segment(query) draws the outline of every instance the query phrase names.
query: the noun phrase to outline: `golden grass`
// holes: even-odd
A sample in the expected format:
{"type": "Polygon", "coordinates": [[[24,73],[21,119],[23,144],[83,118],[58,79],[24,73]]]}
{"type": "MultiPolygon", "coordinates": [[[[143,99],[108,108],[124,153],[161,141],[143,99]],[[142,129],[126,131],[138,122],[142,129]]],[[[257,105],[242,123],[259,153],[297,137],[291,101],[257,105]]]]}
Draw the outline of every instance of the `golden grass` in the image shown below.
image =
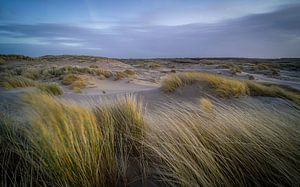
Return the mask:
{"type": "Polygon", "coordinates": [[[1,86],[7,89],[22,87],[32,87],[36,86],[36,82],[31,79],[25,78],[27,77],[19,76],[6,76],[8,77],[3,77],[0,83],[1,83],[1,86]]]}
{"type": "Polygon", "coordinates": [[[145,144],[152,152],[150,159],[161,175],[162,180],[174,186],[267,186],[271,185],[280,186],[293,186],[300,183],[299,177],[300,171],[298,167],[300,153],[299,128],[297,120],[294,115],[298,112],[292,110],[288,113],[263,109],[258,106],[251,106],[255,108],[241,111],[240,108],[224,106],[215,109],[214,115],[205,115],[193,107],[181,103],[176,106],[167,105],[157,113],[159,114],[151,117],[152,122],[149,126],[151,129],[147,137],[145,144]]]}
{"type": "Polygon", "coordinates": [[[75,90],[77,92],[81,92],[81,89],[85,88],[87,85],[87,80],[83,79],[80,79],[75,81],[70,85],[71,89],[75,90]]]}
{"type": "Polygon", "coordinates": [[[169,74],[163,81],[161,86],[164,91],[169,92],[173,92],[178,88],[195,83],[202,83],[213,89],[219,95],[223,97],[237,97],[242,95],[246,95],[248,90],[246,86],[243,82],[236,80],[217,75],[207,73],[191,72],[186,72],[188,73],[173,74],[169,74]]]}
{"type": "MultiPolygon", "coordinates": [[[[57,186],[116,186],[119,184],[126,184],[130,182],[127,178],[127,172],[130,162],[129,155],[133,158],[140,156],[142,149],[139,147],[143,137],[142,130],[144,127],[143,114],[140,106],[133,97],[129,96],[122,98],[115,102],[113,106],[108,106],[98,107],[93,110],[84,108],[70,103],[66,103],[59,101],[48,95],[42,94],[26,95],[25,100],[29,107],[27,112],[28,124],[17,124],[22,130],[14,131],[13,123],[3,118],[0,119],[0,131],[1,143],[12,144],[15,146],[5,147],[1,147],[0,155],[2,160],[2,151],[9,153],[16,153],[10,158],[8,167],[1,168],[2,179],[18,178],[18,175],[26,177],[38,186],[44,185],[57,186]],[[21,137],[15,135],[11,133],[20,133],[21,137]],[[16,145],[20,142],[25,142],[20,145],[16,145]],[[1,127],[6,127],[3,131],[1,127]],[[3,137],[7,137],[4,142],[3,137]],[[39,175],[29,175],[39,173],[39,175]],[[10,126],[2,124],[9,124],[10,126]]],[[[19,182],[24,185],[23,181],[14,180],[7,182],[16,185],[20,185],[19,182]]]]}
{"type": "Polygon", "coordinates": [[[298,104],[300,104],[300,95],[299,91],[287,89],[288,88],[283,88],[279,86],[273,85],[266,85],[254,82],[255,81],[245,81],[245,83],[249,89],[250,95],[255,96],[261,96],[278,97],[288,99],[298,104]]]}
{"type": "Polygon", "coordinates": [[[129,77],[129,75],[123,72],[115,72],[114,77],[115,80],[119,80],[129,77]]]}
{"type": "Polygon", "coordinates": [[[96,75],[101,76],[105,76],[103,77],[108,78],[112,76],[112,72],[104,69],[99,69],[95,70],[96,75]]]}
{"type": "Polygon", "coordinates": [[[299,174],[299,166],[300,151],[298,111],[292,108],[287,112],[275,109],[268,109],[252,103],[248,104],[252,107],[242,108],[215,103],[213,114],[203,113],[198,107],[186,103],[170,104],[160,107],[155,111],[144,114],[141,103],[131,96],[122,97],[112,102],[101,102],[101,105],[91,109],[55,99],[49,95],[39,94],[29,95],[25,98],[28,107],[26,112],[28,120],[25,124],[16,124],[8,119],[1,116],[0,121],[0,157],[1,164],[0,173],[5,185],[23,185],[42,186],[46,184],[50,186],[118,186],[129,185],[140,176],[147,175],[153,176],[164,184],[179,186],[296,186],[300,183],[299,174]],[[137,174],[133,171],[136,166],[141,171],[137,174]]]}
{"type": "Polygon", "coordinates": [[[26,68],[26,69],[22,71],[21,75],[24,77],[34,80],[36,80],[40,78],[41,76],[42,78],[42,71],[40,69],[36,68],[26,68]]]}
{"type": "Polygon", "coordinates": [[[212,102],[211,103],[210,99],[206,98],[201,98],[200,100],[200,104],[204,111],[209,112],[210,112],[210,113],[214,111],[214,106],[212,102]]]}
{"type": "Polygon", "coordinates": [[[68,74],[64,76],[62,82],[62,84],[66,85],[70,85],[77,80],[79,80],[79,77],[73,74],[68,74]]]}
{"type": "Polygon", "coordinates": [[[93,64],[88,67],[92,68],[99,68],[99,66],[94,64],[93,64]]]}
{"type": "Polygon", "coordinates": [[[278,97],[288,99],[300,105],[300,94],[298,91],[280,87],[275,85],[266,85],[252,81],[246,80],[236,80],[222,76],[208,73],[196,72],[185,72],[187,73],[175,74],[171,74],[166,77],[162,82],[161,88],[166,92],[174,92],[178,88],[179,88],[196,83],[201,83],[208,88],[212,88],[219,96],[224,97],[237,97],[245,95],[258,96],[278,97]]]}
{"type": "Polygon", "coordinates": [[[40,84],[36,87],[42,91],[51,95],[61,95],[63,94],[63,90],[62,89],[59,85],[51,83],[42,83],[44,84],[40,84]]]}
{"type": "Polygon", "coordinates": [[[129,75],[135,75],[137,73],[133,70],[129,69],[125,70],[124,69],[124,73],[125,73],[129,75]]]}

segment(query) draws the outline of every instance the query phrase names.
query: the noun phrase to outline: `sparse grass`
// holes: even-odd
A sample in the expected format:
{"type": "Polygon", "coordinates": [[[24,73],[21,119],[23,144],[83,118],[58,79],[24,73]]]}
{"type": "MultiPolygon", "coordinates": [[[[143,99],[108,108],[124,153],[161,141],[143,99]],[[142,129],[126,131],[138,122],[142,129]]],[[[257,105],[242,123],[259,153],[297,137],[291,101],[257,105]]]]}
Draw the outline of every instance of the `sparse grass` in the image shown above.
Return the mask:
{"type": "Polygon", "coordinates": [[[7,77],[3,77],[0,83],[1,86],[8,89],[22,87],[32,87],[36,86],[36,82],[32,80],[22,76],[9,76],[7,77]]]}
{"type": "Polygon", "coordinates": [[[24,77],[34,80],[35,80],[39,79],[42,75],[42,71],[40,69],[36,68],[26,68],[26,69],[22,71],[21,75],[24,77]]]}
{"type": "Polygon", "coordinates": [[[238,74],[236,73],[241,73],[242,71],[240,67],[236,66],[235,66],[231,68],[230,69],[231,73],[234,75],[238,74]]]}
{"type": "Polygon", "coordinates": [[[120,80],[128,77],[128,74],[127,74],[123,72],[115,72],[114,77],[115,80],[120,80]]]}
{"type": "Polygon", "coordinates": [[[92,68],[99,68],[99,66],[94,64],[93,64],[88,67],[92,68]]]}
{"type": "Polygon", "coordinates": [[[206,98],[201,98],[200,100],[200,104],[204,111],[209,112],[210,112],[210,113],[214,111],[214,106],[212,102],[211,103],[210,99],[206,98]]]}
{"type": "Polygon", "coordinates": [[[227,69],[231,69],[234,65],[231,63],[227,63],[225,64],[221,64],[216,67],[218,68],[227,69]]]}
{"type": "Polygon", "coordinates": [[[0,58],[0,65],[4,65],[5,63],[5,61],[4,60],[0,58]]]}
{"type": "Polygon", "coordinates": [[[37,86],[38,88],[39,89],[46,93],[50,94],[51,95],[61,95],[63,94],[63,90],[62,89],[59,85],[55,84],[44,83],[40,84],[37,86]]]}
{"type": "Polygon", "coordinates": [[[201,83],[205,86],[208,86],[208,88],[212,88],[217,94],[223,97],[238,97],[243,95],[258,96],[278,97],[288,99],[300,105],[300,95],[299,91],[291,90],[277,86],[273,85],[268,86],[263,84],[252,81],[235,80],[223,76],[206,73],[194,72],[186,72],[188,73],[175,74],[171,74],[163,80],[161,87],[165,92],[174,92],[178,88],[184,87],[184,86],[196,83],[201,83]]]}
{"type": "Polygon", "coordinates": [[[129,69],[125,70],[124,69],[124,73],[125,73],[129,75],[135,75],[137,73],[133,70],[129,69]]]}

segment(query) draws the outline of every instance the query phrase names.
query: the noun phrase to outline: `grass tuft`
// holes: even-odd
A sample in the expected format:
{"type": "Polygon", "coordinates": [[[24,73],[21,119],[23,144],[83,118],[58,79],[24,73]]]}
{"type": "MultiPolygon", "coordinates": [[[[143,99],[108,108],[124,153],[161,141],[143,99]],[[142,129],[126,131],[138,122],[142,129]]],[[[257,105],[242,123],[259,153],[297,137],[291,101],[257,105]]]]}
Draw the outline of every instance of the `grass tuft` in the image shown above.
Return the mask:
{"type": "Polygon", "coordinates": [[[178,88],[195,83],[202,83],[213,89],[217,94],[223,97],[238,97],[242,95],[246,95],[248,90],[247,89],[246,85],[242,82],[237,80],[226,78],[222,76],[206,73],[192,72],[188,72],[186,73],[174,74],[170,74],[163,80],[162,85],[162,89],[167,92],[173,92],[178,88]]]}
{"type": "Polygon", "coordinates": [[[201,98],[200,100],[200,104],[204,111],[209,112],[210,112],[210,113],[214,111],[214,106],[212,102],[207,98],[201,98]]]}
{"type": "Polygon", "coordinates": [[[140,142],[142,141],[144,124],[143,115],[141,107],[134,98],[129,96],[121,98],[112,105],[98,107],[93,110],[57,100],[50,95],[42,94],[29,94],[24,99],[28,106],[26,124],[20,124],[16,125],[3,117],[0,118],[0,141],[1,145],[15,145],[11,146],[0,147],[0,157],[3,164],[5,158],[2,153],[6,153],[12,156],[5,167],[1,167],[0,174],[3,174],[1,179],[9,181],[6,184],[23,185],[31,182],[36,186],[42,186],[46,184],[52,186],[116,186],[120,184],[126,185],[133,180],[127,173],[131,163],[136,167],[137,161],[129,160],[129,155],[132,158],[139,158],[142,150],[140,142]],[[17,179],[19,176],[24,177],[25,182],[17,179]],[[11,177],[17,180],[10,181],[11,177]],[[15,126],[22,128],[17,130],[15,126]],[[5,126],[2,124],[10,124],[5,126]]]}
{"type": "Polygon", "coordinates": [[[32,87],[36,86],[36,82],[31,79],[25,78],[27,77],[19,76],[9,76],[7,77],[3,77],[0,83],[2,87],[9,89],[13,88],[24,87],[32,87]]]}
{"type": "Polygon", "coordinates": [[[228,98],[229,97],[237,97],[245,95],[255,96],[259,96],[278,97],[287,99],[292,101],[300,105],[300,95],[299,91],[293,90],[286,88],[281,87],[274,85],[267,85],[248,80],[244,81],[245,80],[236,80],[222,76],[213,74],[196,72],[186,72],[188,73],[175,74],[171,74],[166,77],[162,82],[161,88],[166,92],[174,92],[178,88],[184,87],[184,86],[196,83],[201,83],[209,88],[212,88],[219,96],[228,98]]]}
{"type": "Polygon", "coordinates": [[[55,84],[43,83],[41,84],[40,84],[37,86],[39,90],[40,89],[42,91],[51,95],[61,95],[63,94],[63,90],[62,89],[59,85],[55,84]]]}
{"type": "Polygon", "coordinates": [[[79,77],[73,74],[68,74],[64,76],[62,82],[62,84],[66,85],[70,85],[76,81],[77,80],[79,80],[79,77]]]}

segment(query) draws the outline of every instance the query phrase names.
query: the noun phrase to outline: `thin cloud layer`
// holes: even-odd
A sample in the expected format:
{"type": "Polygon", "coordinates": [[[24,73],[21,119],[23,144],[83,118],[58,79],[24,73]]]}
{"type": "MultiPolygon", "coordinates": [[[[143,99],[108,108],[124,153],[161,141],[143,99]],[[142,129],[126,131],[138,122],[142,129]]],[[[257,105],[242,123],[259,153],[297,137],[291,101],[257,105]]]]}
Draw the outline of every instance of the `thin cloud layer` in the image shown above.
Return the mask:
{"type": "MultiPolygon", "coordinates": [[[[214,23],[196,23],[181,25],[176,25],[142,24],[144,18],[136,22],[117,22],[107,27],[97,26],[97,22],[87,23],[81,26],[77,24],[47,23],[31,24],[17,24],[9,23],[0,25],[0,53],[18,53],[36,56],[48,54],[83,54],[116,57],[136,57],[140,58],[147,57],[222,57],[226,56],[245,57],[300,57],[300,5],[294,5],[292,6],[285,6],[272,12],[249,15],[237,18],[224,20],[214,23]]],[[[100,21],[98,25],[102,25],[100,21]]]]}

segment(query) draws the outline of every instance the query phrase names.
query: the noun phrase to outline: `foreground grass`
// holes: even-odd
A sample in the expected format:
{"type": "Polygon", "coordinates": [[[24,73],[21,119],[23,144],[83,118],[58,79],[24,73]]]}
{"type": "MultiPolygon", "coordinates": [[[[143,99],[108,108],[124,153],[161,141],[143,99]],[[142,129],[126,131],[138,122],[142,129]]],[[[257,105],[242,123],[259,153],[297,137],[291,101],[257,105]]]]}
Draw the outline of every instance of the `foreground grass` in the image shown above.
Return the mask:
{"type": "Polygon", "coordinates": [[[177,106],[166,105],[152,120],[151,127],[146,144],[154,153],[152,159],[159,170],[162,179],[174,185],[185,186],[295,186],[299,185],[299,151],[299,122],[295,122],[299,116],[296,111],[291,110],[289,114],[275,110],[263,109],[258,106],[252,105],[253,109],[245,109],[242,111],[235,107],[223,106],[215,109],[214,114],[208,113],[202,113],[197,109],[192,106],[180,104],[177,106]]]}
{"type": "Polygon", "coordinates": [[[25,100],[28,106],[25,119],[21,122],[14,121],[0,113],[0,163],[1,185],[46,186],[118,186],[129,185],[136,181],[141,181],[140,186],[149,177],[155,182],[163,183],[167,185],[194,186],[264,186],[272,185],[281,186],[296,186],[300,185],[299,174],[300,143],[299,116],[299,112],[291,107],[288,112],[273,109],[268,109],[261,106],[249,103],[251,107],[242,110],[235,106],[223,105],[214,101],[215,106],[206,97],[200,101],[202,107],[182,103],[162,106],[152,113],[144,113],[141,104],[133,96],[122,97],[110,103],[102,103],[93,108],[88,108],[61,101],[44,94],[26,95],[25,100]]]}
{"type": "Polygon", "coordinates": [[[1,143],[9,144],[11,147],[1,147],[1,153],[6,153],[6,159],[2,162],[12,162],[1,169],[2,179],[15,185],[29,183],[29,181],[20,180],[19,176],[31,176],[27,179],[34,185],[67,186],[116,186],[118,183],[127,184],[127,168],[129,164],[129,158],[140,157],[140,152],[139,143],[143,137],[141,133],[141,128],[143,128],[143,118],[140,107],[132,97],[127,97],[117,100],[114,106],[110,107],[97,108],[93,111],[71,104],[64,104],[47,95],[37,95],[30,95],[26,97],[26,101],[30,106],[28,115],[29,123],[15,126],[12,122],[2,117],[0,121],[1,143]],[[24,128],[15,128],[19,126],[24,128]]]}
{"type": "Polygon", "coordinates": [[[204,84],[203,85],[213,89],[213,91],[222,97],[237,97],[245,95],[257,96],[261,96],[278,97],[285,98],[295,102],[295,103],[300,104],[300,93],[294,90],[286,89],[278,86],[272,85],[266,85],[252,81],[237,80],[218,75],[208,73],[192,72],[186,72],[188,73],[175,74],[171,74],[163,80],[161,88],[166,92],[173,92],[177,89],[182,87],[196,83],[204,84]]]}

